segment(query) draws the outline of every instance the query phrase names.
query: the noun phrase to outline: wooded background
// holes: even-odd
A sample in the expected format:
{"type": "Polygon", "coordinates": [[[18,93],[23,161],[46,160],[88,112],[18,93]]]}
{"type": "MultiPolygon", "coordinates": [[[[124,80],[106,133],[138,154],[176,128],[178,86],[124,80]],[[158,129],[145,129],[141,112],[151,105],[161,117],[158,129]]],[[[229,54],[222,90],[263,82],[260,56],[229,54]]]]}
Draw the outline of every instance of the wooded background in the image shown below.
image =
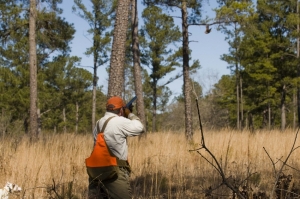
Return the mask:
{"type": "Polygon", "coordinates": [[[287,128],[296,128],[300,121],[300,101],[299,78],[300,74],[299,57],[299,0],[280,1],[276,0],[218,0],[218,5],[215,9],[216,18],[203,18],[202,0],[152,0],[142,1],[146,9],[140,10],[134,1],[125,0],[121,10],[129,13],[119,13],[124,21],[126,31],[120,31],[125,36],[116,36],[116,21],[121,2],[108,0],[72,1],[73,12],[83,18],[90,26],[88,33],[93,37],[93,43],[85,52],[94,61],[93,72],[81,67],[81,57],[70,56],[70,44],[74,38],[75,26],[61,17],[63,11],[59,6],[62,0],[27,1],[19,0],[9,1],[1,0],[0,5],[0,112],[0,131],[1,135],[29,133],[30,112],[36,113],[38,133],[63,132],[90,133],[96,120],[104,114],[107,96],[115,95],[113,85],[122,85],[121,96],[128,102],[134,95],[143,96],[138,98],[138,102],[143,104],[143,108],[138,108],[138,114],[144,122],[149,132],[165,130],[178,131],[185,131],[188,139],[192,139],[193,131],[199,127],[195,98],[198,97],[203,127],[218,129],[224,128],[247,129],[253,131],[257,129],[279,129],[283,131],[287,128]],[[188,30],[192,26],[205,26],[207,35],[213,26],[225,35],[230,47],[221,59],[227,62],[231,71],[231,75],[224,75],[204,96],[200,84],[189,77],[192,73],[201,73],[201,55],[192,58],[189,47],[188,30]],[[97,74],[97,67],[104,67],[106,63],[111,63],[107,70],[109,77],[109,90],[106,94],[97,83],[102,74],[97,74]],[[32,87],[30,65],[35,59],[30,58],[32,54],[36,54],[36,72],[37,97],[32,106],[32,87]],[[172,92],[167,85],[183,75],[184,79],[181,95],[172,100],[172,92]],[[174,22],[172,10],[182,13],[182,26],[178,27],[174,22]],[[117,47],[126,46],[125,51],[119,53],[113,47],[113,39],[122,38],[117,47]],[[32,53],[30,47],[31,37],[36,39],[36,53],[32,53]],[[35,19],[34,36],[30,29],[31,15],[35,19]],[[123,66],[119,73],[113,69],[112,62],[123,66]],[[181,68],[182,72],[173,76],[168,75],[177,68],[181,68]],[[35,9],[29,9],[32,2],[36,3],[35,9]],[[137,21],[144,22],[138,29],[137,21]],[[33,105],[36,105],[36,111],[30,111],[33,105]],[[140,11],[142,18],[136,17],[140,11]]]}

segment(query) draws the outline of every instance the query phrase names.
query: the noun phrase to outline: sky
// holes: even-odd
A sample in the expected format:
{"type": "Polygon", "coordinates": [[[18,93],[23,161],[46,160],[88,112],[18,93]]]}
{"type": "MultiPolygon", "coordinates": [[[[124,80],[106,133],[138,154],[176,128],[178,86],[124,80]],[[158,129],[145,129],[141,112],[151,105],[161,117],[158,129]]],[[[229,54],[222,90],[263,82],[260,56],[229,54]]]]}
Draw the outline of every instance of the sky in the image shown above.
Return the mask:
{"type": "MultiPolygon", "coordinates": [[[[230,70],[227,67],[227,63],[221,60],[220,55],[228,53],[229,47],[224,34],[216,30],[216,27],[212,27],[212,30],[210,34],[205,34],[205,26],[190,26],[189,29],[190,34],[189,38],[190,42],[189,46],[192,51],[191,56],[192,60],[199,59],[201,67],[196,74],[192,77],[194,81],[197,81],[202,86],[204,93],[208,92],[211,87],[219,80],[222,75],[230,74],[230,70]]],[[[88,47],[92,45],[91,37],[88,35],[87,31],[89,27],[87,22],[72,12],[73,0],[64,1],[61,5],[63,12],[62,16],[70,23],[73,23],[76,30],[74,38],[71,44],[71,56],[76,56],[81,57],[81,66],[93,66],[93,60],[92,56],[86,56],[84,53],[88,47]]],[[[102,66],[98,68],[98,78],[99,76],[98,86],[103,86],[103,92],[107,94],[107,82],[108,76],[106,70],[106,66],[102,66]]],[[[204,1],[202,16],[214,17],[215,15],[212,9],[218,6],[214,0],[210,0],[210,6],[207,1],[204,1]]],[[[181,77],[168,85],[174,96],[180,95],[182,91],[183,78],[181,77]]],[[[81,2],[86,3],[86,8],[91,8],[91,4],[90,0],[84,0],[81,2]]],[[[174,18],[175,23],[181,28],[181,24],[179,19],[174,18]]],[[[139,2],[138,6],[139,12],[140,15],[143,6],[139,2]]],[[[161,80],[160,83],[162,84],[167,81],[168,76],[166,79],[161,80]]],[[[143,25],[141,17],[139,20],[139,26],[143,25]]],[[[91,72],[92,72],[92,67],[84,67],[91,72]]],[[[182,69],[178,69],[178,71],[174,72],[174,75],[178,73],[182,69]]],[[[172,16],[176,16],[176,14],[172,14],[172,16]]]]}

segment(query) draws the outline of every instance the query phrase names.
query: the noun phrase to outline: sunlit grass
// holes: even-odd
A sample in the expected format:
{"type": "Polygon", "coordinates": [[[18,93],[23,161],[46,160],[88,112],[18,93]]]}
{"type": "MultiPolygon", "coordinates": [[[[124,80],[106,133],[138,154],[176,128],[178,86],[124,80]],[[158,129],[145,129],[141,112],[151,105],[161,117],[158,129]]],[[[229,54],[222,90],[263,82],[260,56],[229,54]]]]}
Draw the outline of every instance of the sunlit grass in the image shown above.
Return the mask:
{"type": "MultiPolygon", "coordinates": [[[[41,136],[40,140],[31,144],[27,138],[6,137],[0,141],[0,188],[8,181],[15,183],[23,188],[21,195],[12,197],[41,198],[49,198],[50,194],[54,198],[86,198],[88,181],[84,160],[91,153],[93,142],[91,135],[77,135],[70,133],[66,134],[48,135],[41,136]]],[[[216,187],[222,182],[220,176],[210,163],[203,158],[195,151],[190,151],[200,147],[200,132],[195,132],[193,144],[186,142],[184,133],[161,132],[157,133],[150,133],[141,138],[137,137],[129,138],[129,159],[132,169],[131,181],[134,198],[178,198],[204,198],[204,192],[209,186],[216,187]]],[[[289,153],[295,137],[295,132],[289,131],[282,133],[278,131],[258,132],[254,134],[247,132],[239,132],[228,130],[220,131],[205,131],[205,144],[214,154],[223,168],[227,177],[240,182],[252,173],[257,173],[249,182],[252,186],[268,193],[274,183],[272,163],[263,148],[264,147],[278,167],[289,153]]],[[[299,159],[300,153],[297,149],[289,158],[288,165],[299,169],[300,164],[299,159]]],[[[293,175],[299,179],[299,172],[287,167],[283,172],[293,175]]],[[[224,195],[229,193],[227,189],[221,188],[215,192],[224,195]]],[[[199,150],[210,162],[212,158],[203,150],[199,150]]],[[[295,146],[300,146],[299,138],[295,146]]]]}

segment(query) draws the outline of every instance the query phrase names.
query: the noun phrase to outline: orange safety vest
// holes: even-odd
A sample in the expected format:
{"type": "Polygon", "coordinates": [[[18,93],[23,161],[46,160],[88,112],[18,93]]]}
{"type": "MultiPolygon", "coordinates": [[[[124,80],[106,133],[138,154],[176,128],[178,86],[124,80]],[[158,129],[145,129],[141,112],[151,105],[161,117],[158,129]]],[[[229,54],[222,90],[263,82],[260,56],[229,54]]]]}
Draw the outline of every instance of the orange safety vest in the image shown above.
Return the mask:
{"type": "Polygon", "coordinates": [[[112,154],[112,153],[109,149],[104,138],[104,131],[107,124],[109,120],[113,118],[112,116],[105,121],[104,125],[101,130],[100,132],[98,122],[96,124],[98,132],[97,139],[95,145],[91,154],[90,157],[86,158],[85,162],[86,164],[88,174],[93,178],[95,178],[101,176],[103,176],[99,178],[102,180],[105,180],[107,178],[106,175],[115,175],[116,171],[120,166],[125,167],[130,171],[130,167],[128,161],[122,160],[121,160],[112,154]],[[107,174],[107,172],[111,172],[111,171],[114,173],[107,174]],[[105,178],[105,179],[101,179],[101,178],[105,178]]]}
{"type": "Polygon", "coordinates": [[[90,156],[86,160],[86,166],[91,167],[98,167],[113,166],[117,166],[117,158],[111,155],[104,139],[104,135],[103,133],[99,133],[97,137],[97,140],[93,150],[90,156]]]}

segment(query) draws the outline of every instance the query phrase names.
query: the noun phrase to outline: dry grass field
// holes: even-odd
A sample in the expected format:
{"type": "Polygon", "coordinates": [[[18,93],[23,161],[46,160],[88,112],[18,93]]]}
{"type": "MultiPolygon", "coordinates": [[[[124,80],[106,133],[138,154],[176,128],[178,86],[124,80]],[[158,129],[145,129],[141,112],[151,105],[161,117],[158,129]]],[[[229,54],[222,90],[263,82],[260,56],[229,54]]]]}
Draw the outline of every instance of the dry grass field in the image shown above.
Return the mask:
{"type": "MultiPolygon", "coordinates": [[[[184,133],[161,132],[157,133],[150,133],[140,139],[136,137],[128,139],[129,145],[130,161],[133,172],[131,176],[131,180],[133,195],[135,199],[154,198],[190,199],[207,198],[234,198],[230,190],[223,185],[221,176],[208,161],[213,160],[203,149],[199,152],[208,159],[206,160],[195,151],[188,151],[198,148],[200,143],[200,132],[195,132],[193,144],[186,142],[184,133]]],[[[27,138],[7,137],[0,139],[0,188],[8,181],[15,183],[22,187],[22,192],[18,195],[11,195],[11,198],[41,199],[48,198],[70,198],[77,199],[86,198],[88,181],[84,160],[91,152],[93,143],[91,135],[76,135],[68,132],[68,134],[46,135],[41,136],[40,140],[31,144],[27,138]]],[[[221,131],[204,131],[207,148],[213,153],[222,167],[229,182],[240,188],[244,186],[253,192],[269,194],[275,184],[273,164],[263,148],[264,147],[273,161],[276,169],[280,167],[287,156],[295,139],[295,132],[291,131],[282,132],[274,131],[257,132],[253,134],[246,132],[237,132],[229,130],[221,131]]],[[[299,189],[300,169],[300,148],[291,154],[284,170],[284,175],[291,175],[292,181],[288,189],[295,192],[299,189]]],[[[296,146],[300,146],[300,138],[296,141],[296,146]]]]}

